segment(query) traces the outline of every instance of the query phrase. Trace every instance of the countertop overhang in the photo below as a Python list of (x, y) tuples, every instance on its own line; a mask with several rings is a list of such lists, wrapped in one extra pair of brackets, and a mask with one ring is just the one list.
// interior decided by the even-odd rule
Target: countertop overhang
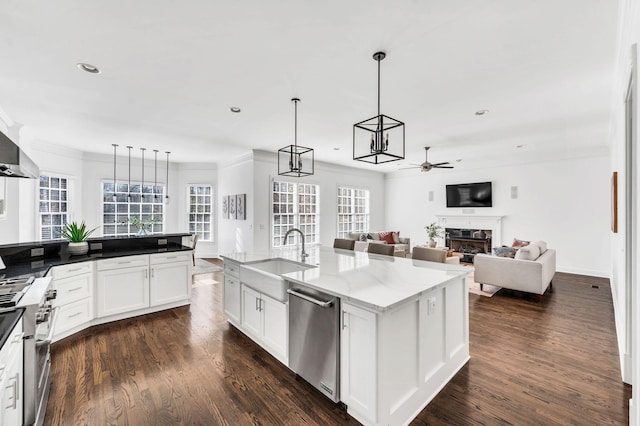
[[(325, 247), (315, 247), (310, 250), (310, 256), (303, 263), (316, 267), (297, 272), (284, 274), (281, 276), (291, 283), (310, 287), (378, 311), (385, 311), (419, 296), (439, 286), (443, 286), (452, 280), (468, 275), (474, 269), (469, 267), (416, 260), (405, 258), (386, 256)], [(243, 265), (249, 265), (270, 259), (279, 258), (300, 262), (299, 250), (285, 249), (275, 249), (267, 253), (233, 253), (221, 255), (223, 259), (237, 262)]]

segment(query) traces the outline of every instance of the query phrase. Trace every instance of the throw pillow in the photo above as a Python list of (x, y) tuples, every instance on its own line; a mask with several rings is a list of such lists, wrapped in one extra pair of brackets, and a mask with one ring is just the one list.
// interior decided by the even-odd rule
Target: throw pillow
[(493, 254), (498, 257), (512, 257), (511, 254), (512, 248), (510, 247), (496, 247), (491, 250), (493, 250)]
[(366, 241), (367, 239), (367, 235), (364, 233), (360, 234), (360, 235), (358, 240), (361, 241)]
[(540, 249), (540, 254), (542, 254), (546, 252), (547, 250), (547, 243), (544, 241), (540, 240), (533, 243), (531, 243), (537, 245)]
[(512, 244), (512, 247), (522, 247), (526, 246), (530, 244), (530, 241), (520, 240), (515, 238)]
[(393, 239), (393, 243), (395, 244), (399, 244), (400, 243), (399, 236), (399, 231), (397, 232), (392, 232)]
[(379, 235), (381, 241), (385, 241), (388, 244), (394, 244), (393, 233), (391, 232), (380, 232)]
[(518, 248), (514, 259), (521, 260), (526, 260), (533, 261), (537, 259), (540, 255), (540, 249), (537, 245), (531, 244), (526, 246)]

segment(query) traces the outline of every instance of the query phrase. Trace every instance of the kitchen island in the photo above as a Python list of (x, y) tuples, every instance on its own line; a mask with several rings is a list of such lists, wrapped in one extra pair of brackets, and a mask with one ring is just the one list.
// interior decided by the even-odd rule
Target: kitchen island
[[(399, 425), (409, 423), (435, 396), (469, 359), (467, 276), (470, 268), (328, 248), (316, 248), (305, 262), (308, 268), (280, 274), (288, 287), (316, 290), (335, 296), (340, 299), (339, 350), (339, 400), (346, 405), (348, 413), (365, 425)], [(269, 293), (264, 287), (255, 288), (243, 281), (243, 269), (248, 270), (266, 260), (275, 258), (298, 260), (298, 253), (286, 249), (267, 253), (234, 253), (221, 256), (225, 262), (224, 305), (230, 323), (253, 339), (288, 367), (288, 299), (279, 296), (280, 292)], [(253, 311), (259, 311), (261, 318), (257, 327), (253, 321)], [(267, 273), (265, 282), (270, 281)]]

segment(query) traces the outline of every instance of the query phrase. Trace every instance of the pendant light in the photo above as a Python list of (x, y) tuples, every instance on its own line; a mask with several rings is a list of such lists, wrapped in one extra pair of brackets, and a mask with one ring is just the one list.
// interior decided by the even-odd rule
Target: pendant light
[(132, 146), (127, 146), (128, 152), (128, 198), (130, 201), (131, 197), (131, 152)]
[(301, 100), (298, 98), (293, 98), (294, 106), (294, 144), (282, 148), (278, 150), (278, 175), (298, 177), (314, 175), (314, 149), (297, 145), (297, 103)]
[(165, 203), (168, 204), (169, 202), (168, 187), (169, 189), (169, 156), (170, 152), (166, 150), (166, 172), (165, 199)]
[(353, 159), (355, 160), (377, 164), (405, 159), (405, 134), (404, 123), (380, 113), (380, 63), (386, 56), (385, 52), (376, 52), (372, 58), (378, 62), (378, 115), (353, 125)]
[(145, 154), (146, 148), (140, 148), (142, 157), (141, 164), (141, 201), (145, 201), (144, 188), (144, 180), (145, 164), (145, 160), (144, 156)]
[(117, 200), (116, 191), (117, 193), (116, 176), (116, 150), (119, 145), (117, 144), (112, 144), (114, 152), (113, 161), (113, 192), (112, 199), (114, 202)]
[(152, 192), (154, 194), (153, 197), (155, 201), (158, 197), (158, 196), (156, 192), (157, 184), (157, 156), (159, 151), (156, 149), (154, 149), (154, 184)]

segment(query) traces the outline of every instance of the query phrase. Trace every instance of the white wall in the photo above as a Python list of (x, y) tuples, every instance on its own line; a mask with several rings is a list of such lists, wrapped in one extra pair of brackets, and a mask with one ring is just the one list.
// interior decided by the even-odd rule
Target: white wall
[[(253, 164), (253, 154), (248, 154), (232, 161), (219, 166), (218, 177), (219, 188), (216, 197), (216, 215), (220, 218), (218, 222), (218, 250), (220, 254), (236, 252), (252, 252), (254, 247), (253, 234), (254, 208), (253, 199), (254, 195)], [(222, 218), (222, 205), (221, 200), (223, 196), (241, 194), (247, 194), (246, 209), (246, 220), (239, 220)]]
[(255, 190), (254, 205), (254, 248), (259, 251), (269, 250), (271, 238), (270, 224), (271, 220), (271, 183), (273, 179), (299, 182), (312, 183), (320, 185), (320, 245), (331, 246), (338, 233), (337, 226), (337, 189), (339, 185), (351, 186), (370, 190), (370, 227), (372, 231), (385, 230), (385, 189), (384, 174), (315, 161), (314, 175), (301, 178), (290, 178), (277, 175), (277, 155), (273, 153), (255, 150), (254, 155), (254, 186)]
[[(640, 335), (640, 325), (637, 320), (632, 323), (632, 288), (637, 288), (637, 281), (627, 284), (626, 240), (635, 238), (636, 246), (639, 239), (637, 228), (638, 218), (631, 218), (636, 224), (636, 234), (632, 236), (632, 230), (625, 225), (625, 213), (627, 206), (625, 202), (626, 181), (628, 172), (626, 168), (625, 143), (625, 107), (624, 103), (630, 76), (631, 54), (631, 45), (640, 43), (640, 3), (636, 0), (621, 0), (619, 11), (619, 28), (615, 78), (612, 98), (613, 112), (610, 123), (609, 142), (611, 146), (611, 154), (610, 171), (618, 171), (618, 225), (619, 233), (610, 233), (611, 255), (612, 266), (610, 273), (616, 322), (616, 327), (623, 380), (629, 384), (640, 382), (640, 350), (632, 351), (632, 341), (634, 336)], [(640, 424), (640, 399), (635, 395), (635, 408), (630, 420), (630, 424)], [(639, 184), (636, 176), (636, 188), (634, 192), (637, 201)], [(636, 149), (635, 167), (639, 168), (638, 153)], [(631, 268), (640, 263), (640, 258), (632, 262)], [(636, 111), (636, 124), (640, 117), (640, 113)], [(633, 368), (638, 379), (633, 379)]]
[[(474, 208), (474, 215), (502, 215), (502, 242), (494, 241), (493, 245), (511, 245), (513, 238), (548, 241), (549, 247), (557, 249), (557, 267), (560, 271), (607, 277), (611, 268), (609, 236), (610, 219), (610, 190), (609, 157), (588, 158), (476, 170), (433, 170), (429, 172), (397, 173), (387, 175), (386, 186), (386, 200), (387, 228), (399, 229), (403, 235), (410, 235), (413, 245), (427, 242), (424, 226), (432, 222), (437, 222), (436, 214), (462, 215), (462, 209), (446, 208), (445, 185), (452, 184), (491, 181), (493, 189), (493, 208)], [(518, 186), (518, 199), (510, 199), (511, 186)], [(433, 202), (428, 201), (429, 190), (434, 192)]]

